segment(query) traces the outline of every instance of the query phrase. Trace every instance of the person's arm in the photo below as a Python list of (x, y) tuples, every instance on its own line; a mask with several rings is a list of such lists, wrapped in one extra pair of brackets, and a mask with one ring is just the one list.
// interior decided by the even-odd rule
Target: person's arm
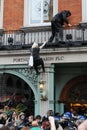
[(45, 40), (44, 42), (39, 48), (41, 49), (45, 46), (46, 42)]
[(56, 130), (55, 122), (54, 117), (50, 116), (49, 117), (49, 121), (51, 125), (51, 130)]
[(71, 27), (72, 26), (69, 22), (68, 26)]
[(62, 12), (63, 19), (64, 21), (69, 27), (72, 26), (69, 22), (66, 12), (64, 12), (66, 11)]

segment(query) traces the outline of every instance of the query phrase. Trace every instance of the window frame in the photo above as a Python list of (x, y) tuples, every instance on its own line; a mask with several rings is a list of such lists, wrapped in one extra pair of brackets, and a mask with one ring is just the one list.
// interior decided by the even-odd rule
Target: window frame
[(85, 12), (87, 12), (87, 0), (82, 0), (82, 22), (87, 22), (87, 16)]
[[(30, 24), (29, 20), (30, 22), (29, 15), (30, 10), (29, 5), (29, 0), (24, 0), (24, 21), (23, 26), (25, 27), (29, 27), (42, 26), (48, 26), (52, 24), (50, 22), (46, 23), (38, 24)], [(53, 0), (53, 17), (58, 11), (58, 0)]]
[(3, 29), (3, 16), (4, 4), (4, 0), (0, 0), (1, 3), (0, 4), (1, 5), (0, 10), (0, 29)]

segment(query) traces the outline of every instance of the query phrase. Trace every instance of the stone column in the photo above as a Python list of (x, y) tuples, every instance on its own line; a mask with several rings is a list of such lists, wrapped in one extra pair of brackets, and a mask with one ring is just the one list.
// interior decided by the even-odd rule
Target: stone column
[(54, 109), (54, 66), (50, 64), (46, 65), (46, 72), (45, 73), (41, 73), (39, 78), (41, 78), (38, 80), (42, 80), (44, 82), (44, 86), (45, 94), (47, 95), (48, 99), (44, 101), (40, 99), (40, 113), (42, 116), (46, 114), (49, 109), (55, 110)]
[(54, 112), (54, 65), (52, 65), (50, 66), (49, 77), (49, 109), (53, 110)]

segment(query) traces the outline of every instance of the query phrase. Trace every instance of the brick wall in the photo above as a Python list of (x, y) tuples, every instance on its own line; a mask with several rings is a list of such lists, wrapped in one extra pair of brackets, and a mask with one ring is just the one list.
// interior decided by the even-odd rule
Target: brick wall
[[(3, 26), (5, 26), (2, 28), (6, 29), (10, 29), (8, 30), (15, 29), (15, 30), (21, 28), (23, 25), (23, 21), (24, 15), (23, 17), (24, 11), (24, 0), (4, 0), (4, 18), (3, 22), (4, 22)], [(64, 10), (70, 10), (72, 14), (73, 15), (69, 18), (70, 20), (70, 22), (72, 25), (77, 24), (81, 21), (81, 16), (82, 12), (80, 11), (82, 11), (81, 6), (81, 0), (58, 0), (58, 4), (59, 8), (58, 6), (59, 11)]]
[(72, 14), (71, 18), (70, 16), (70, 22), (73, 24), (71, 25), (77, 24), (83, 20), (81, 20), (82, 18), (82, 6), (81, 1), (83, 0), (58, 0), (58, 7), (59, 11), (64, 10), (70, 10)]
[(19, 27), (23, 26), (23, 20), (24, 8), (23, 10), (24, 6), (24, 0), (5, 0), (4, 3), (4, 18), (3, 22), (4, 22), (3, 26), (5, 26), (2, 28), (6, 29), (10, 29), (8, 30), (14, 29), (16, 29), (14, 30), (21, 28)]

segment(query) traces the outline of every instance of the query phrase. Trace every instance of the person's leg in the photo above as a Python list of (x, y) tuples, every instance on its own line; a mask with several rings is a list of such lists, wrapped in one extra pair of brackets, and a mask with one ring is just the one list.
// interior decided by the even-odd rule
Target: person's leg
[(63, 39), (63, 29), (60, 23), (56, 22), (55, 25), (56, 31), (55, 29), (56, 35), (56, 41), (64, 40)]
[(52, 20), (51, 24), (52, 34), (48, 41), (48, 42), (52, 42), (55, 36), (55, 24)]
[(51, 25), (53, 26), (51, 26), (52, 30), (52, 35), (50, 39), (52, 39), (53, 40), (55, 36), (55, 40), (57, 43), (60, 39), (63, 40), (63, 29), (60, 23), (56, 22), (57, 21), (52, 21)]
[(40, 58), (40, 63), (42, 67), (43, 71), (44, 73), (45, 71), (44, 63), (42, 58)]
[(41, 58), (37, 60), (34, 66), (36, 67), (34, 67), (36, 71), (36, 73), (39, 73), (38, 68), (40, 66), (40, 64), (43, 70), (44, 73), (45, 71), (44, 63), (42, 58)]
[(36, 61), (38, 60), (34, 61), (34, 68), (36, 72), (36, 74), (39, 74), (38, 67), (38, 61)]
[(36, 74), (39, 74), (38, 68), (35, 64), (34, 67), (34, 68), (36, 72)]
[(63, 30), (62, 26), (59, 30), (59, 35), (60, 41), (63, 41)]
[(58, 42), (59, 40), (59, 28), (57, 26), (55, 36), (55, 42)]

